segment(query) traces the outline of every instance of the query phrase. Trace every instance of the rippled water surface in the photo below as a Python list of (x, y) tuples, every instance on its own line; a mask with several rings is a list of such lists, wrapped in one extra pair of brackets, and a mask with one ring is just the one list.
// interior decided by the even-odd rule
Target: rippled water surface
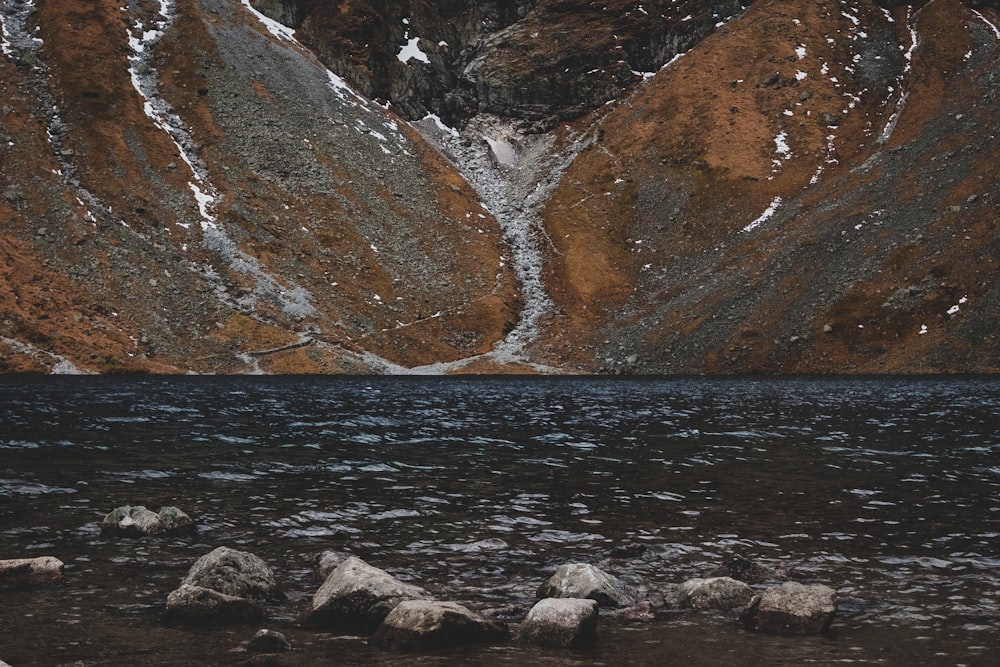
[[(159, 620), (163, 602), (195, 559), (220, 544), (253, 552), (270, 562), (290, 599), (269, 609), (268, 625), (287, 634), (297, 649), (283, 664), (596, 664), (775, 665), (820, 664), (997, 665), (1000, 651), (1000, 380), (974, 378), (713, 380), (709, 379), (57, 378), (0, 378), (0, 558), (55, 555), (67, 563), (65, 584), (55, 588), (3, 593), (0, 609), (0, 658), (14, 665), (236, 664), (246, 657), (227, 653), (255, 629), (193, 630), (166, 626)], [(312, 558), (323, 549), (349, 551), (444, 598), (479, 609), (511, 605), (528, 610), (538, 585), (562, 562), (592, 562), (637, 586), (655, 601), (664, 586), (709, 573), (735, 553), (785, 568), (794, 579), (838, 589), (843, 604), (830, 636), (774, 639), (744, 633), (726, 613), (662, 612), (654, 622), (634, 626), (602, 621), (599, 646), (588, 652), (547, 651), (510, 645), (402, 659), (350, 639), (298, 628), (295, 618), (318, 585), (312, 577)], [(105, 513), (122, 504), (177, 505), (197, 519), (198, 534), (181, 538), (133, 540), (102, 538), (98, 526)]]

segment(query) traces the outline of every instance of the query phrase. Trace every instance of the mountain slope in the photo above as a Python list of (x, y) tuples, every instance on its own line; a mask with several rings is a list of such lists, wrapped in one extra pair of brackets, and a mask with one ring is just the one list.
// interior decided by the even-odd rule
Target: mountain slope
[(0, 2), (0, 370), (55, 372), (980, 372), (1000, 369), (998, 267), (1000, 3), (990, 1), (874, 2), (870, 0), (671, 1), (497, 0), (473, 3), (181, 0)]

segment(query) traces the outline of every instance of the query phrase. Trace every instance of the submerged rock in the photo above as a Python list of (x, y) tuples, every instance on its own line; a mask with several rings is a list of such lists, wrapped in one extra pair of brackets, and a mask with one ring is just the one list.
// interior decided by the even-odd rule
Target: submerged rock
[(509, 639), (509, 630), (505, 624), (489, 620), (457, 603), (422, 600), (407, 600), (398, 604), (386, 617), (373, 636), (372, 643), (383, 648), (402, 651), (421, 651), (438, 649), (461, 645), (489, 643)]
[(303, 615), (303, 622), (333, 628), (342, 628), (373, 633), (397, 605), (406, 600), (430, 600), (430, 595), (420, 587), (402, 582), (386, 572), (370, 565), (357, 557), (351, 556), (334, 569), (314, 595), (312, 601)]
[(538, 589), (537, 598), (587, 598), (595, 600), (602, 606), (622, 607), (633, 605), (637, 601), (638, 595), (635, 589), (593, 565), (580, 563), (561, 565), (555, 574)]
[(769, 634), (790, 635), (814, 634), (826, 631), (830, 627), (837, 610), (837, 595), (833, 589), (823, 585), (805, 585), (795, 582), (788, 582), (768, 589), (760, 595), (754, 596), (741, 616), (740, 621), (747, 630)]
[(771, 568), (756, 560), (739, 555), (733, 555), (711, 574), (716, 577), (728, 577), (751, 584), (761, 583), (766, 581), (785, 578), (787, 574), (783, 568)]
[(286, 637), (281, 633), (267, 629), (261, 629), (256, 632), (254, 636), (246, 645), (246, 650), (253, 653), (277, 653), (290, 651), (292, 648)]
[(728, 610), (736, 607), (743, 608), (748, 604), (753, 596), (753, 590), (745, 583), (729, 577), (714, 577), (712, 578), (695, 578), (684, 582), (677, 587), (669, 601), (670, 605), (679, 608)]
[(271, 598), (280, 598), (281, 594), (271, 569), (263, 560), (253, 554), (223, 547), (219, 547), (198, 559), (190, 569), (182, 584), (204, 587), (227, 595), (261, 601)]
[(264, 619), (264, 608), (258, 603), (246, 598), (230, 595), (201, 586), (182, 584), (179, 588), (171, 592), (167, 597), (165, 618), (168, 622), (192, 624), (224, 625), (246, 623), (258, 623)]
[(593, 645), (596, 641), (596, 632), (598, 617), (598, 603), (592, 599), (566, 598), (547, 598), (536, 603), (518, 629), (516, 635), (517, 641), (551, 647), (572, 648), (583, 648)]
[(101, 524), (101, 534), (122, 537), (139, 537), (186, 532), (194, 529), (194, 523), (191, 517), (176, 507), (170, 506), (162, 507), (159, 513), (155, 513), (144, 506), (133, 506), (126, 505), (117, 508), (105, 516)]
[(63, 578), (64, 563), (55, 557), (46, 556), (35, 558), (0, 560), (0, 589), (10, 589), (59, 583)]

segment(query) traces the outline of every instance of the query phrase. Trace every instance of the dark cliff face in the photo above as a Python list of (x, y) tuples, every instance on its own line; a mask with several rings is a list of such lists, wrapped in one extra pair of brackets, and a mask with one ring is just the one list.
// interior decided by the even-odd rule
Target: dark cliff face
[[(0, 2), (0, 371), (87, 372), (513, 372), (992, 372), (1000, 369), (1000, 241), (997, 203), (1000, 193), (1000, 3), (989, 1), (790, 0), (763, 2), (673, 0), (403, 1), (253, 0), (253, 6), (284, 24), (269, 22), (240, 0), (176, 0), (26, 2)], [(417, 121), (432, 113), (456, 130)]]
[(300, 37), (333, 69), (369, 96), (391, 102), (400, 113), (413, 121), (433, 112), (457, 127), (479, 112), (533, 121), (576, 118), (611, 100), (710, 33), (716, 25), (739, 12), (744, 4), (736, 0), (654, 0), (641, 3), (618, 0), (597, 3), (556, 1), (460, 2), (427, 3), (400, 0), (385, 2), (317, 3), (260, 3), (259, 8), (275, 17), (293, 17), (301, 23)]

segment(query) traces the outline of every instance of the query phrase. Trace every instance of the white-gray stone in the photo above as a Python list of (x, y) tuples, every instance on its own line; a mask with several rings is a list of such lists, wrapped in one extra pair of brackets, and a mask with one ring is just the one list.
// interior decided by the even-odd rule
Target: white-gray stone
[(581, 648), (593, 645), (596, 641), (596, 632), (598, 617), (598, 602), (592, 599), (566, 598), (546, 598), (535, 604), (516, 632), (516, 641), (550, 647)]
[(638, 597), (635, 589), (597, 567), (589, 564), (579, 563), (561, 565), (555, 574), (538, 589), (537, 598), (587, 598), (595, 600), (602, 606), (623, 607), (635, 604)]
[(368, 632), (373, 632), (399, 603), (408, 600), (429, 600), (431, 596), (423, 589), (415, 585), (403, 583), (388, 573), (367, 563), (359, 558), (351, 556), (334, 569), (317, 591), (304, 614), (303, 621), (314, 625)]
[(263, 601), (270, 598), (280, 597), (280, 592), (271, 568), (260, 558), (250, 553), (235, 550), (225, 547), (219, 547), (198, 559), (190, 569), (182, 584), (204, 587), (232, 596), (258, 601)]
[(741, 616), (741, 621), (748, 630), (769, 634), (792, 635), (814, 634), (826, 631), (831, 625), (837, 610), (837, 595), (833, 589), (823, 585), (805, 585), (795, 582), (786, 582), (780, 585), (770, 588), (753, 598)]
[(742, 609), (748, 604), (753, 596), (753, 589), (744, 582), (728, 577), (713, 577), (711, 578), (696, 578), (688, 580), (678, 586), (674, 602), (677, 607), (697, 609), (701, 610), (708, 609), (726, 610), (738, 607)]
[(264, 618), (264, 610), (257, 602), (241, 597), (230, 595), (204, 587), (187, 584), (182, 584), (179, 588), (171, 592), (167, 597), (165, 618), (168, 622), (194, 624), (223, 625), (245, 623), (258, 623)]
[(57, 558), (49, 556), (32, 558), (0, 560), (0, 589), (9, 589), (34, 586), (55, 584), (62, 580), (64, 568), (64, 563)]

